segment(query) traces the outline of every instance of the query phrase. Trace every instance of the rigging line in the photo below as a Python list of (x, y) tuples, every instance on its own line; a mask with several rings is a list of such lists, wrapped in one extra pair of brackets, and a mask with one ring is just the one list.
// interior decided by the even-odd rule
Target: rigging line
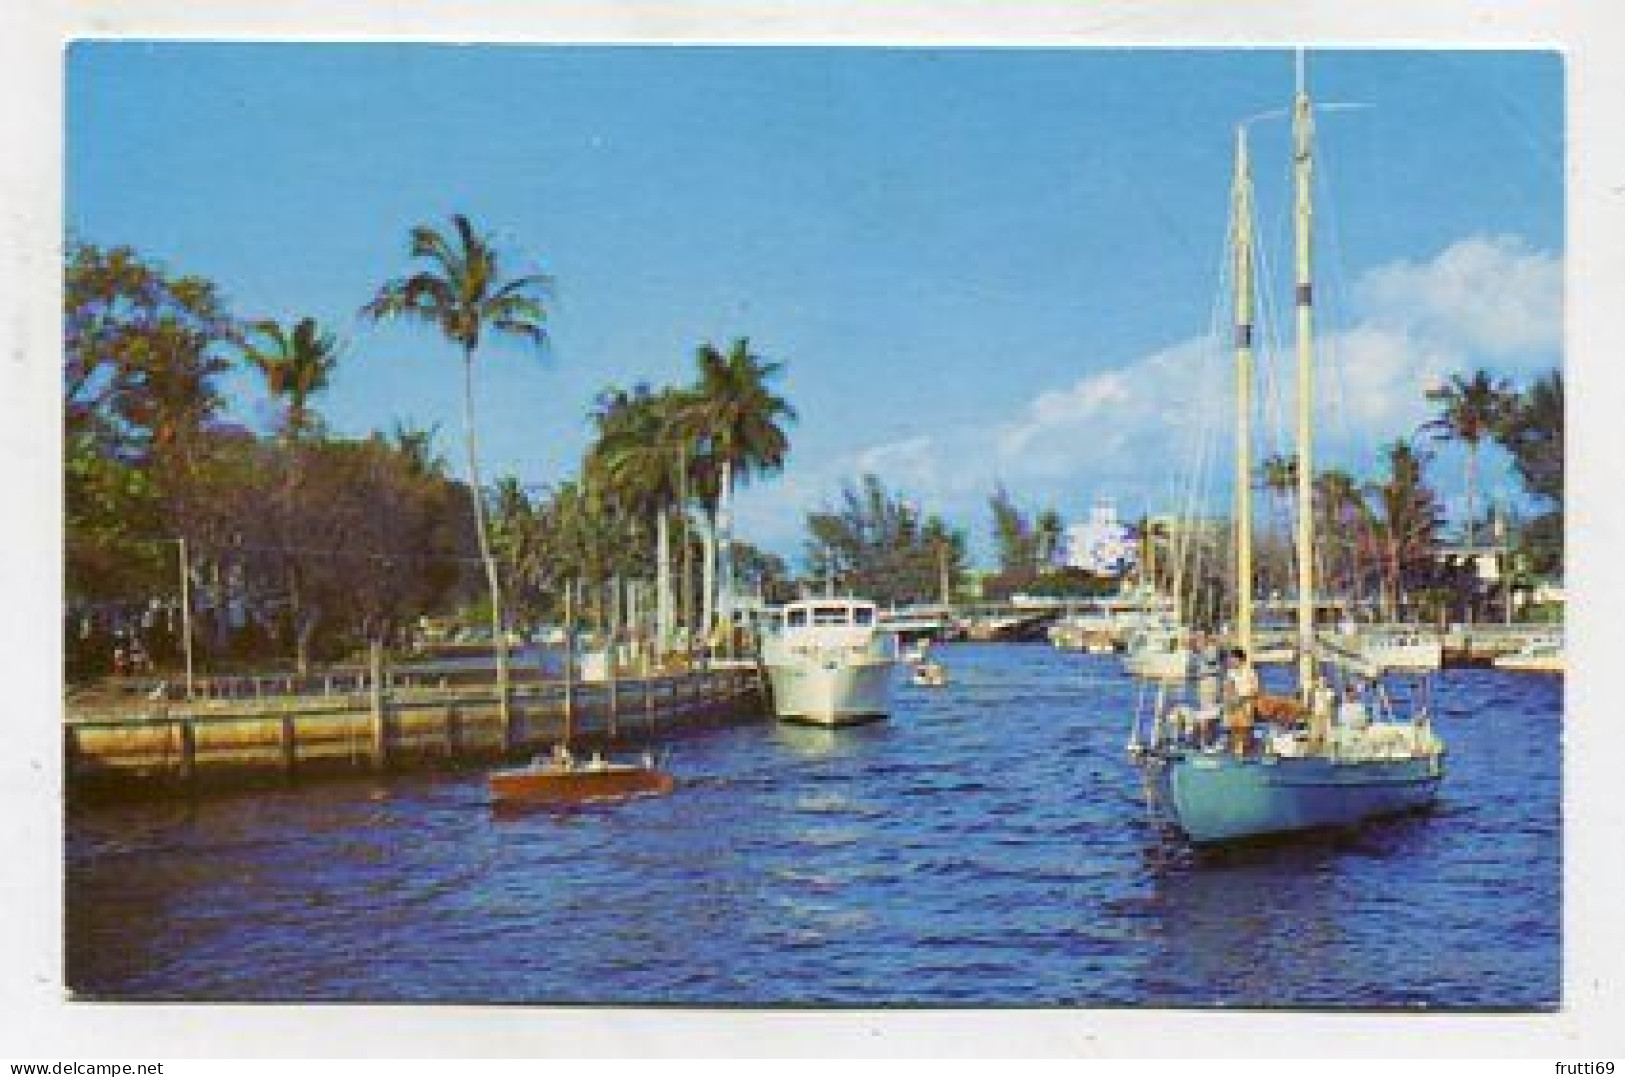
[[(1326, 207), (1326, 228), (1328, 252), (1332, 270), (1328, 296), (1332, 301), (1332, 310), (1339, 318), (1328, 318), (1328, 323), (1351, 324), (1354, 307), (1350, 293), (1351, 280), (1343, 245), (1343, 215), (1340, 201), (1336, 198), (1332, 170), (1324, 159), (1317, 161), (1317, 178), (1323, 192), (1321, 201)], [(1341, 399), (1350, 400), (1350, 369), (1346, 353), (1336, 335), (1328, 333), (1324, 338), (1325, 365), (1330, 369), (1335, 390)], [(1349, 559), (1352, 578), (1349, 582), (1352, 593), (1348, 597), (1357, 604), (1369, 597), (1357, 592), (1366, 567), (1359, 542), (1354, 542)], [(1345, 446), (1354, 444), (1356, 435), (1350, 418), (1345, 409), (1333, 409), (1333, 432)]]
[[(1215, 454), (1214, 445), (1218, 425), (1212, 408), (1199, 408), (1195, 410), (1199, 421), (1190, 426), (1195, 443), (1190, 456), (1193, 460), (1182, 497), (1175, 499), (1183, 526), (1178, 529), (1173, 548), (1181, 585), (1174, 597), (1178, 608), (1186, 611), (1192, 620), (1196, 618), (1195, 598), (1204, 560), (1192, 555), (1192, 548), (1200, 550), (1195, 528), (1199, 507), (1207, 498)], [(1222, 355), (1220, 328), (1226, 309), (1225, 297), (1230, 280), (1230, 256), (1236, 237), (1236, 222), (1228, 219), (1221, 247), (1217, 286), (1214, 291), (1205, 343), (1201, 349), (1195, 395), (1198, 401), (1215, 398), (1223, 366), (1215, 360)]]

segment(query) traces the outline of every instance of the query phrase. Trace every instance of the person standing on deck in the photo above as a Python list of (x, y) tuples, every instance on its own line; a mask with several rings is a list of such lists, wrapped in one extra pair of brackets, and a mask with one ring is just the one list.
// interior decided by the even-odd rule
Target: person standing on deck
[(1230, 750), (1238, 756), (1248, 754), (1251, 746), (1255, 707), (1259, 692), (1259, 678), (1245, 650), (1238, 647), (1230, 651), (1231, 665), (1227, 680), (1229, 703), (1226, 713), (1226, 723)]
[(1220, 707), (1221, 681), (1223, 670), (1223, 658), (1217, 640), (1205, 631), (1196, 635), (1192, 653), (1193, 673), (1196, 683), (1196, 731), (1198, 743), (1204, 747), (1213, 742), (1216, 736)]

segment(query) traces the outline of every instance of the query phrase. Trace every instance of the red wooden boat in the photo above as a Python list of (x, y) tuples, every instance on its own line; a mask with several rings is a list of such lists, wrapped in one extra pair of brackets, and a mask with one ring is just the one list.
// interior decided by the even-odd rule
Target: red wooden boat
[(596, 755), (585, 763), (577, 762), (565, 752), (556, 752), (551, 758), (537, 760), (525, 766), (491, 772), (488, 778), (492, 800), (499, 804), (528, 803), (532, 804), (567, 803), (669, 793), (675, 786), (670, 774), (655, 767), (652, 760), (637, 764), (607, 761)]

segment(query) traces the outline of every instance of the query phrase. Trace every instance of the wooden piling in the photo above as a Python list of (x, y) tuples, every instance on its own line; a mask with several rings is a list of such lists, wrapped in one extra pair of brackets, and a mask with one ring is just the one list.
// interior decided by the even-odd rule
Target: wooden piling
[(179, 744), (179, 775), (182, 781), (190, 783), (194, 778), (196, 773), (196, 743), (195, 730), (189, 717), (177, 720), (176, 727)]
[(280, 719), (281, 731), (280, 739), (281, 767), (284, 776), (291, 777), (295, 774), (297, 762), (297, 739), (294, 718), (289, 714), (283, 714)]
[(573, 581), (565, 585), (565, 639), (563, 681), (563, 725), (561, 743), (567, 747), (573, 735), (575, 720), (575, 642), (574, 597), (575, 585)]
[(371, 732), (372, 764), (375, 770), (384, 770), (388, 763), (388, 739), (387, 716), (383, 680), (383, 658), (381, 641), (373, 640), (369, 646)]

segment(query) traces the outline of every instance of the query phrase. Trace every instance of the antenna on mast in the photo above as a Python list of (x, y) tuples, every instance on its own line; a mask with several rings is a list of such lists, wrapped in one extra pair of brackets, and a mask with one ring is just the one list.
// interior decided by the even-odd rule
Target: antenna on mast
[(1302, 95), (1305, 91), (1305, 50), (1302, 46), (1295, 50), (1296, 93)]

